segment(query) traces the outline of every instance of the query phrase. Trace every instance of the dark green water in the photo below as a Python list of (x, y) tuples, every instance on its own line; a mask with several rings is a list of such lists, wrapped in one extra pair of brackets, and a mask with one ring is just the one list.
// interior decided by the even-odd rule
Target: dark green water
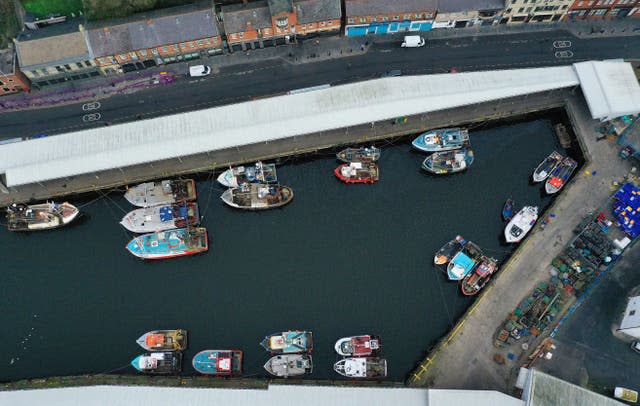
[(418, 169), (424, 156), (411, 150), (408, 137), (384, 148), (381, 160), (381, 180), (375, 185), (343, 185), (332, 175), (337, 163), (329, 153), (312, 159), (292, 161), (278, 168), (280, 181), (295, 188), (295, 201), (281, 209), (257, 213), (239, 211), (226, 207), (218, 198), (223, 189), (209, 181), (199, 182), (199, 205), (210, 234), (211, 251), (199, 256), (149, 263), (134, 258), (123, 249), (130, 237), (117, 222), (131, 208), (118, 192), (94, 201), (78, 202), (86, 216), (75, 225), (56, 231), (27, 234), (0, 232), (3, 260), (0, 294), (3, 350), (0, 360), (0, 381), (32, 377), (110, 372), (136, 373), (127, 363), (142, 351), (134, 340), (146, 331), (161, 328), (187, 328), (191, 344), (185, 356), (185, 374), (192, 374), (191, 357), (202, 349), (241, 348), (245, 353), (244, 374), (265, 376), (262, 366), (269, 357), (258, 344), (265, 334), (288, 329), (312, 329), (315, 339), (313, 379), (340, 378), (331, 368), (337, 357), (332, 348), (336, 339), (349, 335), (371, 333), (382, 335), (383, 353), (389, 362), (389, 379), (403, 380), (430, 349), (472, 302), (460, 293), (459, 286), (431, 267), (434, 251), (458, 233), (471, 240), (502, 261), (513, 248), (499, 243), (504, 225), (499, 216), (505, 199), (512, 196), (518, 206), (532, 203), (546, 208), (552, 199), (542, 196), (541, 186), (528, 184), (532, 170), (556, 145), (550, 120), (540, 120), (469, 132), (477, 160), (468, 172), (446, 177), (432, 177)]

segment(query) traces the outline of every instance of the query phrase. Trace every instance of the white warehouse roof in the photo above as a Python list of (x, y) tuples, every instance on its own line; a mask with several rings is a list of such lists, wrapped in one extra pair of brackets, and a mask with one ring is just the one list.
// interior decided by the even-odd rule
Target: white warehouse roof
[(270, 385), (267, 390), (244, 389), (219, 389), (116, 386), (99, 386), (11, 391), (0, 392), (0, 404), (15, 406), (47, 405), (52, 406), (69, 406), (106, 405), (111, 406), (156, 405), (188, 405), (192, 406), (207, 405), (262, 406), (270, 405), (287, 406), (351, 406), (356, 405), (379, 406), (456, 406), (460, 405), (489, 406), (524, 406), (523, 401), (496, 391), (448, 390), (393, 388), (355, 388), (322, 386)]
[[(4, 173), (8, 187), (45, 181), (233, 147), (356, 125), (516, 96), (580, 85), (580, 76), (573, 67), (569, 66), (385, 78), (308, 92), (258, 100), (119, 125), (86, 130), (10, 144), (0, 145), (0, 174)], [(638, 90), (638, 82), (632, 83), (629, 74), (633, 75), (631, 68), (625, 62), (591, 62), (590, 75), (583, 74), (589, 87), (600, 85), (600, 94), (585, 90), (585, 96), (599, 98), (603, 95), (610, 101), (607, 105), (616, 109), (623, 105), (630, 110), (640, 111), (640, 102), (633, 91), (616, 93), (609, 85), (619, 87), (623, 80), (609, 77), (612, 71), (625, 75), (624, 84)], [(609, 110), (597, 104), (597, 118), (608, 117), (619, 110)], [(596, 106), (596, 101), (590, 100), (588, 104)], [(606, 69), (599, 69), (600, 64), (606, 64)]]

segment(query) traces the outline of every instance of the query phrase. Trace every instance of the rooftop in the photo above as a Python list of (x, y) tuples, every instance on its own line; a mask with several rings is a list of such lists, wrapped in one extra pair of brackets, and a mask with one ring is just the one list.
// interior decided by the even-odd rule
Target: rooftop
[(505, 8), (505, 0), (438, 0), (437, 8), (439, 13), (451, 13), (469, 11), (477, 11), (500, 10)]
[(225, 29), (228, 33), (236, 33), (246, 31), (249, 22), (254, 29), (261, 29), (271, 27), (272, 23), (269, 7), (266, 0), (254, 2), (250, 2), (245, 6), (242, 4), (235, 4), (222, 7), (223, 18)]
[(338, 19), (341, 19), (341, 7), (340, 0), (298, 0), (293, 4), (296, 9), (298, 22), (303, 24), (308, 23)]
[(437, 10), (437, 0), (396, 0), (392, 1), (386, 0), (345, 0), (346, 16), (362, 16), (380, 14), (402, 14), (408, 12), (423, 12)]
[(579, 386), (572, 384), (539, 371), (533, 369), (529, 371), (530, 375), (524, 388), (522, 398), (527, 401), (527, 406), (575, 405), (584, 406), (622, 406), (623, 404), (611, 398), (606, 397)]
[(109, 24), (104, 22), (89, 25), (88, 35), (92, 50), (95, 56), (113, 55), (141, 49), (145, 49), (215, 36), (219, 35), (213, 10), (209, 7), (199, 8), (192, 6), (161, 10), (151, 13), (141, 13), (124, 20), (113, 21)]
[(281, 13), (289, 13), (293, 11), (292, 0), (268, 0), (268, 3), (271, 15), (273, 16), (277, 15)]
[(15, 63), (14, 64), (15, 56), (14, 50), (11, 44), (10, 44), (9, 48), (0, 50), (0, 74), (5, 74), (9, 75), (14, 73), (14, 69)]
[(25, 68), (41, 65), (47, 65), (69, 61), (90, 59), (91, 57), (84, 35), (79, 29), (80, 19), (75, 19), (64, 23), (49, 26), (33, 31), (28, 30), (21, 33), (16, 41), (16, 49), (21, 68)]

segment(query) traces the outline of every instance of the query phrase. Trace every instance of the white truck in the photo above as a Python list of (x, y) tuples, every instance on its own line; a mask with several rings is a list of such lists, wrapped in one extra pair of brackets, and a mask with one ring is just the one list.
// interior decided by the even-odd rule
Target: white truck
[(412, 35), (410, 36), (405, 36), (404, 39), (403, 44), (402, 42), (401, 47), (413, 48), (414, 47), (421, 47), (425, 45), (425, 40), (422, 36), (416, 35)]
[(209, 75), (211, 73), (211, 69), (209, 66), (203, 65), (197, 65), (195, 66), (190, 66), (189, 69), (189, 76), (192, 77), (200, 77)]

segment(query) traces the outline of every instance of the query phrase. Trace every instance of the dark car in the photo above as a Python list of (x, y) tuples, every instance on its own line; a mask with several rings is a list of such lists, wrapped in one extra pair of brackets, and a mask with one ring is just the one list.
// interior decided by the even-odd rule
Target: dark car
[(401, 76), (402, 74), (401, 70), (397, 69), (393, 70), (390, 70), (382, 74), (381, 77), (392, 77)]

